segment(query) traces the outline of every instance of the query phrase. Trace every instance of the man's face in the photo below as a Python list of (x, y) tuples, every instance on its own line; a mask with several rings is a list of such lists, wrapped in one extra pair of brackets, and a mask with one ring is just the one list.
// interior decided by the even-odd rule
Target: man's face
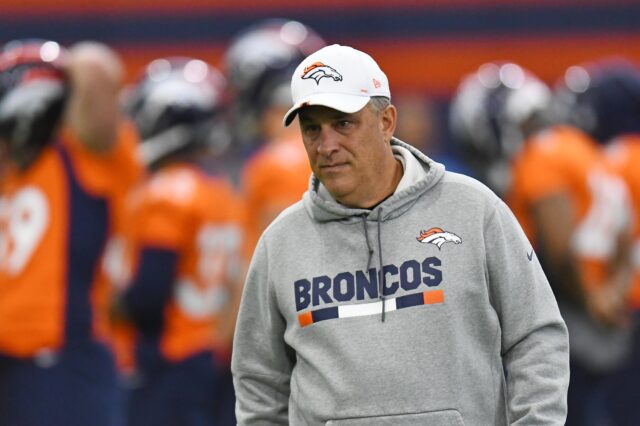
[(345, 113), (322, 106), (310, 106), (302, 108), (299, 112), (299, 117), (302, 136), (312, 170), (336, 201), (348, 207), (368, 208), (376, 204), (389, 194), (381, 194), (387, 190), (389, 183), (384, 180), (396, 163), (389, 145), (389, 141), (395, 127), (395, 109), (392, 105), (380, 113), (369, 103), (365, 108), (355, 113)]

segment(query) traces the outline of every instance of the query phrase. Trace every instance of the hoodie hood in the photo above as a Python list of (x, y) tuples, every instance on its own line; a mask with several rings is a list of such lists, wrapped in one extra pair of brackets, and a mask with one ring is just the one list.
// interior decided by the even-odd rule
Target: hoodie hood
[[(396, 138), (392, 138), (391, 143), (392, 148), (397, 147), (408, 151), (425, 173), (416, 181), (397, 191), (373, 209), (350, 208), (342, 205), (331, 198), (323, 197), (321, 191), (326, 192), (318, 178), (312, 174), (308, 191), (304, 194), (303, 199), (304, 206), (309, 215), (317, 222), (326, 222), (339, 220), (346, 221), (360, 221), (363, 216), (367, 216), (375, 220), (386, 220), (400, 216), (408, 210), (420, 196), (434, 186), (444, 175), (445, 169), (443, 165), (434, 161), (410, 145)], [(404, 174), (407, 170), (407, 165), (403, 164)]]

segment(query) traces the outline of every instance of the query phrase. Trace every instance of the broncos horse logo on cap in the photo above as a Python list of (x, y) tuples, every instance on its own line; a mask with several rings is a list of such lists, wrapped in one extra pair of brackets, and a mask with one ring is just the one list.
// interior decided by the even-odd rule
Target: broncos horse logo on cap
[(303, 73), (301, 77), (303, 79), (314, 79), (319, 86), (321, 78), (331, 78), (335, 81), (342, 81), (343, 77), (339, 72), (330, 66), (326, 65), (321, 62), (316, 62), (304, 68)]
[(449, 242), (453, 242), (454, 244), (458, 244), (462, 243), (462, 239), (455, 234), (445, 231), (441, 228), (433, 227), (426, 231), (422, 230), (421, 229), (420, 236), (416, 238), (419, 242), (424, 243), (430, 243), (436, 245), (440, 250), (444, 243)]

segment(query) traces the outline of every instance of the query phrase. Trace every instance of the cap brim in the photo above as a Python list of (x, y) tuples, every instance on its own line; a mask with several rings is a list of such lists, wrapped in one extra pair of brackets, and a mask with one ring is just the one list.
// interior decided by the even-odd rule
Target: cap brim
[(284, 116), (283, 123), (285, 127), (289, 126), (294, 119), (300, 108), (315, 105), (324, 106), (330, 108), (346, 113), (354, 113), (359, 111), (366, 106), (370, 100), (370, 96), (360, 96), (347, 94), (325, 93), (320, 94), (314, 94), (303, 99), (296, 103)]

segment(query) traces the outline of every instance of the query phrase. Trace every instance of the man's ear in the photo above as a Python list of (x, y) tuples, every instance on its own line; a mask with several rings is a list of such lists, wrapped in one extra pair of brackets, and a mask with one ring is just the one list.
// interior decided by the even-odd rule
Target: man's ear
[(397, 108), (393, 105), (388, 105), (381, 113), (380, 121), (381, 129), (385, 136), (385, 140), (390, 141), (395, 131), (397, 123)]

